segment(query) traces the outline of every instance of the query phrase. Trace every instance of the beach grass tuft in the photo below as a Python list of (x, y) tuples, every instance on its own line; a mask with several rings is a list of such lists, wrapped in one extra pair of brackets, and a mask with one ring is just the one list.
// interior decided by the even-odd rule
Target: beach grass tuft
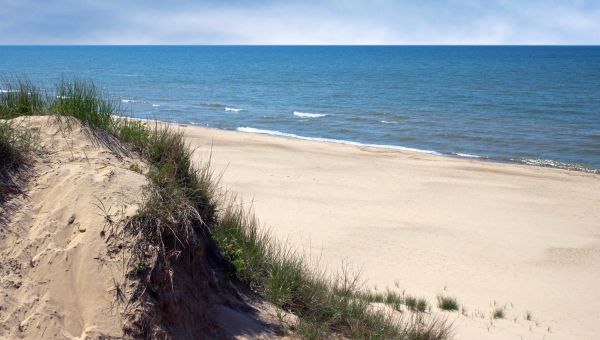
[(49, 104), (49, 112), (63, 116), (71, 116), (76, 118), (86, 125), (91, 127), (109, 130), (113, 115), (116, 115), (119, 111), (118, 105), (113, 101), (105, 97), (102, 91), (92, 82), (77, 80), (68, 81), (63, 79), (56, 85), (55, 99)]
[(9, 119), (25, 115), (39, 114), (45, 110), (47, 101), (41, 90), (25, 78), (13, 77), (15, 78), (4, 78), (0, 85), (0, 119)]
[(442, 295), (438, 295), (437, 300), (438, 304), (438, 308), (442, 310), (451, 311), (456, 311), (459, 309), (459, 305), (456, 299), (457, 298)]
[(504, 309), (499, 307), (495, 309), (492, 316), (493, 316), (493, 319), (502, 319), (506, 316), (505, 315)]

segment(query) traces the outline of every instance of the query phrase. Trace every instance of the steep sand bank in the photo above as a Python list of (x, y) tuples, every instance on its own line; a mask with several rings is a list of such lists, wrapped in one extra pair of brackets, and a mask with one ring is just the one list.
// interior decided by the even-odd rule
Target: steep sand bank
[[(124, 337), (123, 326), (131, 323), (129, 317), (136, 312), (135, 302), (130, 299), (137, 280), (129, 275), (132, 237), (126, 233), (118, 234), (127, 219), (136, 214), (149, 191), (147, 177), (139, 172), (148, 172), (146, 163), (134, 155), (123, 151), (118, 143), (103, 143), (90, 135), (90, 131), (73, 120), (69, 131), (53, 117), (23, 117), (14, 119), (15, 125), (37, 135), (42, 152), (32, 158), (31, 167), (26, 173), (27, 180), (22, 189), (24, 195), (14, 196), (9, 205), (0, 205), (0, 339), (115, 339)], [(174, 285), (164, 290), (176, 289), (180, 294), (171, 299), (168, 293), (153, 313), (179, 319), (157, 325), (173, 338), (207, 337), (246, 339), (253, 338), (273, 338), (280, 330), (275, 307), (237, 289), (231, 283), (213, 282), (201, 285), (190, 279), (185, 265), (180, 265), (173, 271)], [(199, 278), (201, 270), (211, 270), (205, 257), (199, 256), (190, 271)]]
[[(212, 164), (216, 171), (224, 173), (223, 182), (254, 206), (257, 216), (280, 239), (320, 260), (334, 273), (345, 263), (360, 270), (369, 287), (390, 288), (426, 297), (433, 304), (438, 293), (456, 296), (465, 313), (448, 313), (449, 318), (455, 321), (457, 338), (594, 339), (600, 331), (600, 230), (600, 175), (510, 164), (500, 164), (406, 152), (299, 140), (191, 127), (184, 130), (199, 159), (207, 160), (212, 152)], [(501, 320), (492, 320), (491, 315), (496, 308), (504, 308), (506, 317)], [(525, 320), (528, 311), (534, 319)]]

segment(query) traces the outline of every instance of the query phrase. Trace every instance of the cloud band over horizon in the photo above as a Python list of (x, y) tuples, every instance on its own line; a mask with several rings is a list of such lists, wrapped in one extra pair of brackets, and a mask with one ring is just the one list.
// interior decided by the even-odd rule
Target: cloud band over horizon
[(425, 44), (429, 45), (440, 44), (600, 44), (600, 2), (583, 0), (543, 1), (492, 0), (488, 1), (462, 0), (441, 1), (435, 0), (314, 1), (304, 0), (268, 1), (199, 1), (183, 0), (176, 1), (134, 0), (130, 1), (50, 0), (42, 2), (31, 0), (0, 0), (0, 44), (282, 44), (286, 45), (307, 44), (391, 44)]

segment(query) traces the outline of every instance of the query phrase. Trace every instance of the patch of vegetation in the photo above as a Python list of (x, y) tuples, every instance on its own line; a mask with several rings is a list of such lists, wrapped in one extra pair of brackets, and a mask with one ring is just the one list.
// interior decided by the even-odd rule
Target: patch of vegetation
[(529, 311), (527, 311), (525, 315), (525, 320), (530, 321), (532, 321), (533, 317), (531, 312)]
[(456, 299), (456, 298), (440, 295), (437, 298), (438, 306), (440, 309), (448, 311), (455, 311), (459, 309), (459, 305)]
[(16, 173), (29, 163), (30, 154), (35, 148), (36, 141), (35, 136), (30, 133), (27, 129), (22, 128), (11, 121), (6, 121), (0, 120), (0, 203), (2, 203), (7, 199), (9, 195), (19, 192)]
[(503, 319), (505, 316), (504, 309), (502, 308), (496, 308), (493, 313), (493, 319)]
[(0, 119), (9, 119), (20, 116), (38, 114), (46, 109), (46, 99), (41, 90), (26, 79), (20, 78), (5, 78), (0, 86)]
[(63, 79), (57, 85), (55, 98), (49, 105), (50, 112), (56, 114), (64, 116), (70, 116), (76, 118), (86, 125), (95, 128), (110, 130), (113, 120), (113, 116), (119, 112), (119, 107), (115, 103), (104, 96), (102, 92), (93, 83), (79, 80), (67, 81)]
[(129, 166), (129, 170), (140, 174), (143, 174), (143, 171), (141, 167), (136, 163), (134, 163)]
[(404, 302), (406, 306), (410, 311), (419, 312), (424, 312), (427, 310), (428, 304), (426, 300), (422, 298), (418, 298), (414, 296), (408, 295), (404, 298)]

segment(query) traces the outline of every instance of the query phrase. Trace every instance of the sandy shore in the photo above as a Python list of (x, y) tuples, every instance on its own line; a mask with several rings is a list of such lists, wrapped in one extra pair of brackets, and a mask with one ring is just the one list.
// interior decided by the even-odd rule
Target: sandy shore
[[(600, 331), (600, 175), (509, 164), (501, 164), (407, 152), (291, 139), (191, 127), (184, 127), (188, 139), (197, 150), (198, 157), (207, 160), (211, 151), (213, 168), (223, 173), (223, 183), (253, 204), (257, 216), (280, 239), (316, 258), (333, 273), (345, 263), (360, 271), (368, 287), (390, 288), (425, 297), (435, 306), (435, 296), (442, 293), (456, 297), (465, 308), (464, 313), (446, 313), (455, 322), (457, 338), (594, 339)], [(493, 320), (490, 316), (496, 308), (504, 308), (506, 318)], [(531, 312), (532, 320), (525, 320), (526, 312)]]

